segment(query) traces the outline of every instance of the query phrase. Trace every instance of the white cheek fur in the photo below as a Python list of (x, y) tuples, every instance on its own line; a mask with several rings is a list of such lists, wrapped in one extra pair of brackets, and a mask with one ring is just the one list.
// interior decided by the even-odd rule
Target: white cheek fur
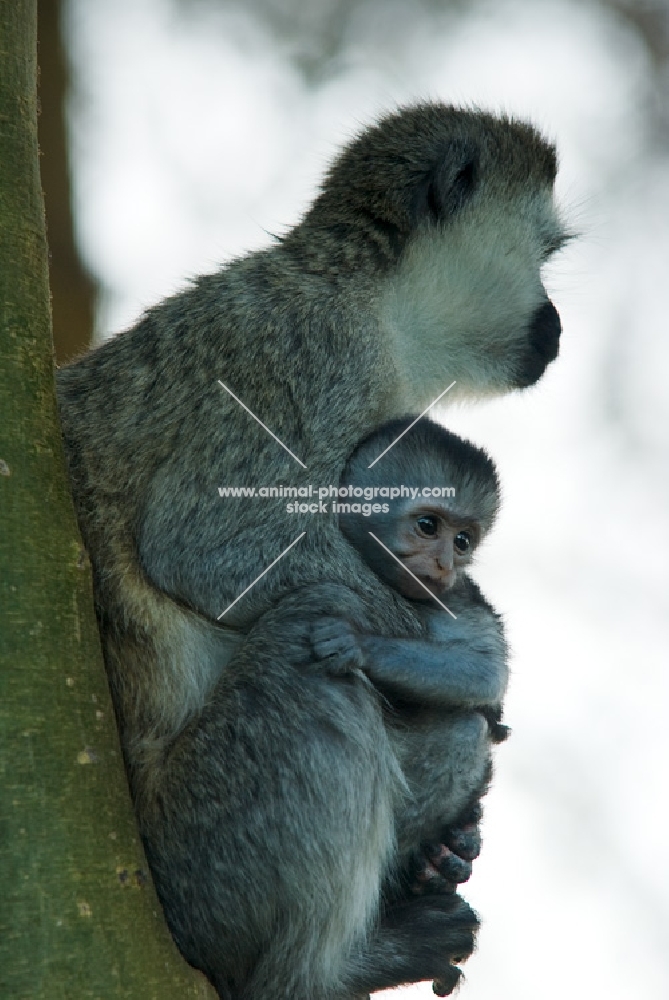
[(471, 396), (473, 386), (480, 396), (505, 390), (514, 385), (514, 345), (518, 348), (515, 357), (521, 357), (531, 317), (546, 295), (541, 282), (540, 215), (553, 216), (552, 204), (535, 198), (534, 203), (496, 206), (482, 201), (476, 210), (465, 211), (457, 222), (441, 229), (431, 227), (419, 232), (407, 249), (399, 265), (387, 281), (380, 297), (380, 317), (399, 371), (404, 372), (404, 392), (408, 406), (425, 406), (454, 379), (457, 383), (449, 395), (449, 402), (461, 395)]

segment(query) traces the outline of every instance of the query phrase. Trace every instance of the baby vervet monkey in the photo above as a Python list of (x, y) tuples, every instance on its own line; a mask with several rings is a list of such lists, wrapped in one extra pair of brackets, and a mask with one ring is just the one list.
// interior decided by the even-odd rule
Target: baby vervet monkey
[[(475, 587), (475, 599), (468, 601), (462, 587), (456, 590), (457, 616), (449, 609), (449, 595), (459, 582), (473, 589), (472, 581), (461, 580), (478, 546), (489, 531), (499, 508), (499, 483), (494, 463), (482, 450), (431, 421), (393, 420), (367, 437), (354, 452), (343, 473), (340, 485), (367, 488), (380, 484), (406, 488), (407, 494), (367, 514), (351, 511), (352, 504), (340, 505), (340, 529), (379, 578), (412, 602), (424, 634), (418, 640), (359, 633), (344, 619), (324, 618), (311, 627), (315, 652), (333, 673), (360, 668), (395, 707), (466, 708), (481, 712), (488, 722), (491, 742), (502, 742), (509, 730), (500, 723), (501, 705), (507, 682), (506, 649), (500, 620)], [(437, 872), (443, 877), (444, 889), (467, 879), (480, 847), (478, 828), (480, 809), (476, 803), (462, 822), (445, 832), (445, 843), (423, 845), (422, 856), (412, 862), (419, 883), (431, 879), (431, 888), (438, 887)], [(368, 466), (394, 442), (391, 449), (372, 469)]]

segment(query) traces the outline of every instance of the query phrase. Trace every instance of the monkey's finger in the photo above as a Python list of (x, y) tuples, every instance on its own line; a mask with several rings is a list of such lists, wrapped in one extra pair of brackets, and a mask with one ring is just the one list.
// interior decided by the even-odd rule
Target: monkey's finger
[(507, 740), (511, 733), (511, 728), (503, 723), (496, 722), (492, 724), (489, 723), (490, 738), (496, 745)]
[[(346, 621), (334, 619), (327, 619), (323, 621), (315, 623), (312, 629), (312, 645), (315, 653), (320, 659), (337, 660), (339, 670), (343, 661), (349, 669), (363, 666), (364, 657), (354, 632)], [(328, 666), (334, 666), (329, 662)]]
[(348, 674), (360, 668), (359, 658), (346, 652), (323, 657), (323, 666), (328, 672), (334, 675), (341, 675)]
[(461, 828), (450, 829), (445, 836), (444, 841), (448, 848), (457, 856), (467, 862), (471, 862), (479, 856), (481, 851), (481, 836), (479, 826), (469, 826)]
[(438, 870), (430, 861), (423, 857), (420, 861), (416, 863), (411, 882), (410, 888), (413, 893), (421, 893), (426, 890), (432, 891), (436, 886), (440, 887), (444, 880)]
[(318, 636), (312, 639), (313, 647), (323, 656), (327, 656), (344, 651), (354, 646), (349, 636), (344, 636), (339, 635), (326, 638)]
[(341, 658), (345, 658), (352, 665), (358, 666), (363, 666), (363, 654), (358, 644), (353, 637), (340, 636), (327, 640), (313, 642), (313, 647), (318, 656), (323, 659), (336, 656)]
[(354, 636), (354, 631), (348, 622), (342, 619), (330, 618), (326, 617), (312, 623), (311, 634), (313, 639), (323, 640), (333, 638), (344, 636)]
[(472, 870), (471, 861), (466, 860), (454, 853), (445, 844), (427, 845), (425, 852), (430, 866), (437, 870), (442, 877), (449, 883), (459, 884), (466, 881), (470, 878)]
[(472, 871), (472, 862), (465, 860), (447, 849), (448, 853), (435, 865), (446, 881), (458, 884), (465, 882), (470, 878)]

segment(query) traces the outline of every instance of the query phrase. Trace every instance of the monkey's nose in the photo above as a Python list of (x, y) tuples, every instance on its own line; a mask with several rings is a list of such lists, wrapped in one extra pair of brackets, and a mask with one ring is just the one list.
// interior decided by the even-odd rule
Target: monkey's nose
[(522, 388), (534, 384), (544, 372), (548, 364), (557, 357), (561, 332), (561, 323), (559, 315), (552, 302), (547, 298), (535, 312), (530, 323), (528, 351), (522, 362), (518, 378), (518, 387)]
[(547, 364), (557, 357), (561, 332), (561, 323), (559, 314), (549, 298), (538, 308), (533, 317), (530, 328), (530, 341), (533, 348), (542, 360)]

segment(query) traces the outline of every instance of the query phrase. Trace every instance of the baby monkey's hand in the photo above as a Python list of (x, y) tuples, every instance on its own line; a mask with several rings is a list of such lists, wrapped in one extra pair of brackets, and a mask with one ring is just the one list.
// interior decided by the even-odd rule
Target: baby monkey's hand
[(356, 634), (349, 622), (343, 619), (328, 617), (323, 617), (313, 623), (311, 629), (311, 642), (316, 657), (321, 660), (328, 671), (338, 675), (344, 674), (363, 667), (364, 657)]

